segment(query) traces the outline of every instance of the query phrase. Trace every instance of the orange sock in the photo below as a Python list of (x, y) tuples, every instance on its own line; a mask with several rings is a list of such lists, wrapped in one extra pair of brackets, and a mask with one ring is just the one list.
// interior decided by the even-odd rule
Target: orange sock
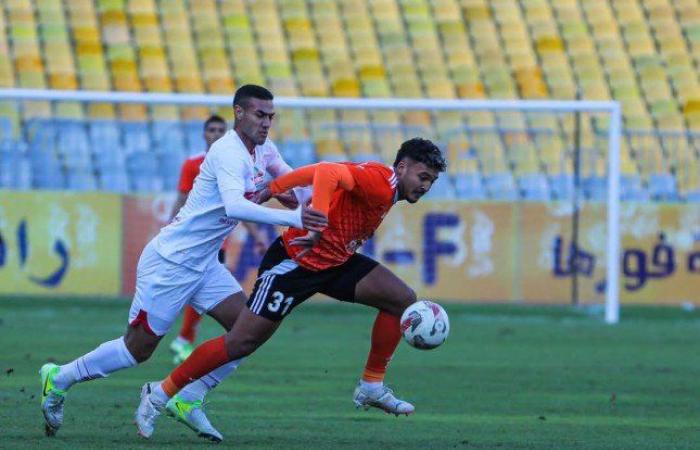
[(201, 320), (201, 316), (196, 312), (196, 310), (189, 305), (186, 305), (183, 320), (182, 326), (179, 333), (180, 337), (192, 343), (195, 341), (196, 334), (198, 326)]
[(173, 396), (189, 383), (200, 378), (215, 369), (225, 364), (230, 361), (226, 347), (224, 336), (219, 337), (209, 340), (196, 347), (192, 354), (180, 365), (172, 371), (162, 384), (162, 388), (169, 398)]
[(363, 375), (362, 380), (369, 382), (382, 382), (384, 378), (387, 367), (401, 339), (400, 322), (400, 318), (381, 311), (380, 311), (375, 320), (372, 332), (371, 343), (371, 347)]

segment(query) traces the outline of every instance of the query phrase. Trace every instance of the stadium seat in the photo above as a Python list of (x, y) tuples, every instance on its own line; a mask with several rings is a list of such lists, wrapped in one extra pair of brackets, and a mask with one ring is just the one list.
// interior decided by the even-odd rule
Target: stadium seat
[(127, 156), (127, 172), (130, 183), (131, 190), (138, 192), (158, 192), (162, 190), (162, 180), (157, 171), (158, 162), (154, 153), (143, 151), (135, 151)]
[(607, 191), (607, 181), (603, 176), (591, 175), (582, 178), (581, 182), (585, 198), (595, 201), (603, 201), (606, 199)]
[(139, 152), (147, 152), (152, 150), (148, 127), (146, 123), (136, 122), (123, 122), (121, 125), (124, 145), (124, 149), (127, 154)]
[[(700, 63), (700, 7), (694, 1), (620, 0), (605, 2), (534, 0), (343, 0), (258, 0), (203, 0), (194, 8), (185, 0), (106, 1), (76, 0), (69, 2), (9, 1), (0, 20), (0, 54), (12, 55), (0, 61), (0, 86), (70, 89), (229, 93), (246, 82), (270, 85), (277, 96), (410, 97), (445, 98), (574, 98), (579, 91), (585, 99), (621, 100), (626, 128), (679, 133), (700, 129), (700, 82), (696, 69)], [(484, 180), (482, 192), (492, 197), (490, 187), (508, 172), (524, 198), (556, 197), (566, 192), (570, 159), (563, 153), (572, 136), (562, 120), (542, 121), (530, 114), (466, 114), (459, 116), (417, 113), (397, 115), (389, 130), (376, 113), (362, 122), (372, 128), (364, 137), (342, 128), (358, 121), (338, 114), (336, 118), (287, 110), (280, 117), (275, 130), (281, 148), (305, 148), (295, 160), (311, 162), (318, 156), (331, 159), (390, 160), (395, 146), (410, 135), (419, 134), (446, 141), (455, 128), (478, 135), (472, 146), (480, 163), (470, 177), (454, 177), (456, 195), (478, 195), (478, 180)], [(113, 152), (155, 152), (160, 175), (168, 173), (167, 148), (178, 154), (202, 151), (201, 124), (208, 108), (164, 106), (147, 109), (139, 105), (124, 105), (34, 102), (21, 109), (7, 108), (0, 111), (0, 139), (16, 139), (24, 121), (30, 154), (39, 146), (49, 145), (63, 169), (89, 168), (89, 154), (99, 155), (103, 147)], [(623, 198), (638, 199), (653, 192), (663, 197), (672, 177), (678, 187), (676, 195), (684, 195), (669, 139), (630, 140)], [(495, 128), (549, 130), (540, 136), (535, 131), (526, 151), (494, 139)], [(84, 121), (81, 131), (38, 131), (30, 123), (37, 118)], [(596, 143), (595, 131), (606, 124), (592, 122), (585, 126), (582, 139), (589, 147)], [(590, 196), (598, 192), (594, 179), (602, 174), (586, 174)], [(173, 123), (185, 123), (180, 129), (171, 128)], [(101, 124), (116, 119), (125, 123)]]
[(530, 174), (521, 176), (518, 181), (521, 197), (526, 200), (547, 201), (550, 197), (550, 193), (546, 177), (544, 175), (537, 173)]
[(573, 196), (574, 188), (574, 179), (570, 174), (560, 173), (550, 177), (549, 181), (551, 190), (551, 196), (552, 200), (562, 201), (571, 200)]
[(663, 201), (674, 201), (678, 199), (675, 178), (670, 174), (662, 173), (660, 174), (651, 174), (648, 181), (649, 187), (649, 193), (652, 199)]
[(93, 191), (97, 189), (97, 183), (93, 172), (88, 170), (71, 168), (72, 169), (67, 171), (67, 183), (66, 187), (68, 190), (83, 191)]
[(439, 177), (433, 184), (432, 188), (425, 194), (424, 199), (452, 199), (456, 198), (455, 188), (452, 181), (448, 175), (444, 175)]
[(494, 200), (516, 200), (518, 196), (514, 179), (510, 172), (501, 172), (485, 176), (484, 181), (485, 187), (489, 197)]
[(648, 191), (644, 189), (640, 177), (636, 175), (625, 175), (621, 177), (620, 190), (621, 200), (626, 201), (649, 201), (649, 195)]
[(3, 139), (0, 143), (0, 188), (13, 188), (16, 184), (15, 179), (13, 174), (17, 167), (22, 156), (16, 150), (16, 143), (10, 139)]
[(478, 173), (463, 173), (454, 175), (453, 180), (455, 190), (456, 198), (466, 200), (482, 200), (486, 198), (486, 194), (481, 177)]
[(33, 177), (32, 184), (36, 189), (59, 190), (66, 188), (65, 175), (63, 170), (57, 158), (48, 152), (35, 152), (30, 155), (30, 163), (32, 167), (32, 173)]

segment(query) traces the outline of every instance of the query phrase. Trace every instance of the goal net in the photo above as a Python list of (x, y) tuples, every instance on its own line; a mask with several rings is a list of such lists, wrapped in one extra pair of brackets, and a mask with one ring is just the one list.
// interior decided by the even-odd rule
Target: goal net
[[(417, 205), (398, 204), (362, 250), (390, 267), (422, 296), (437, 300), (590, 305), (605, 305), (605, 321), (615, 323), (619, 316), (618, 278), (620, 247), (619, 174), (625, 161), (620, 149), (621, 117), (617, 102), (574, 101), (275, 98), (276, 118), (270, 135), (292, 168), (322, 160), (382, 161), (391, 164), (402, 141), (417, 136), (433, 140), (445, 153), (449, 169)], [(202, 135), (203, 122), (212, 112), (231, 120), (231, 96), (14, 90), (0, 90), (0, 188), (39, 195), (38, 191), (98, 193), (121, 200), (121, 260), (133, 260), (147, 236), (153, 235), (167, 218), (183, 160), (206, 149)], [(243, 236), (231, 263), (238, 277), (249, 277), (256, 260)], [(121, 293), (128, 293), (131, 267), (121, 263), (119, 281)], [(87, 237), (78, 232), (73, 238), (62, 236), (75, 246)], [(84, 265), (101, 264), (98, 258), (85, 257)], [(95, 212), (92, 222), (109, 220)], [(138, 238), (129, 237), (134, 228), (141, 228)]]

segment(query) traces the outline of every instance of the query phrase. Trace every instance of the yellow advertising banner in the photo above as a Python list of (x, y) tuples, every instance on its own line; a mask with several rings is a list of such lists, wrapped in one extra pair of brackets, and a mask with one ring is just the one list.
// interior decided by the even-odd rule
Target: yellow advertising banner
[[(413, 205), (399, 203), (387, 216), (373, 237), (360, 250), (386, 265), (425, 298), (471, 302), (571, 303), (575, 276), (580, 302), (603, 302), (606, 282), (606, 208), (599, 204), (585, 204), (580, 214), (578, 245), (572, 245), (573, 217), (571, 203), (426, 201)], [(621, 212), (622, 247), (619, 270), (621, 300), (627, 303), (676, 304), (700, 301), (700, 205), (679, 204), (625, 203)], [(133, 293), (135, 266), (141, 249), (167, 220), (167, 198), (163, 196), (141, 197), (124, 199), (124, 295)], [(243, 227), (237, 227), (227, 241), (227, 265), (247, 293), (252, 289), (261, 255), (256, 253), (253, 240)], [(271, 243), (280, 230), (268, 225), (260, 225)]]
[[(546, 303), (565, 303), (570, 301), (575, 276), (580, 302), (603, 302), (606, 283), (606, 208), (600, 204), (586, 204), (582, 210), (579, 219), (578, 245), (573, 244), (573, 217), (571, 204), (523, 202), (432, 202), (397, 206), (387, 217), (373, 239), (362, 250), (384, 263), (405, 280), (423, 297), (464, 301), (500, 301)], [(685, 302), (700, 303), (700, 204), (624, 203), (621, 212), (622, 249), (619, 264), (621, 300), (626, 303), (675, 304)]]
[[(362, 247), (362, 252), (382, 262), (425, 298), (470, 302), (569, 303), (576, 284), (580, 302), (603, 302), (606, 283), (606, 208), (600, 204), (585, 204), (580, 213), (578, 239), (574, 245), (572, 207), (569, 203), (424, 201), (414, 205), (400, 203), (391, 211), (373, 237)], [(173, 195), (141, 196), (120, 196), (101, 193), (83, 194), (36, 192), (21, 193), (2, 191), (0, 195), (0, 294), (65, 294), (132, 295), (136, 264), (142, 248), (168, 220)], [(623, 203), (621, 210), (622, 245), (619, 264), (621, 300), (625, 303), (676, 304), (685, 302), (700, 303), (700, 204)], [(226, 264), (248, 293), (252, 287), (261, 258), (250, 235), (239, 226), (228, 239)], [(271, 242), (278, 234), (279, 229), (264, 224), (261, 229)]]
[(115, 296), (119, 294), (121, 274), (121, 196), (102, 193), (30, 192), (0, 191), (0, 294), (85, 294)]

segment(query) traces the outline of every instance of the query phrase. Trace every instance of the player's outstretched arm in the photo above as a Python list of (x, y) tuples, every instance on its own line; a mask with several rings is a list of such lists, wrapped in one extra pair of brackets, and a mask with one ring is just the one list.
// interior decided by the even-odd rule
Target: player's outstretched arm
[(271, 195), (277, 195), (293, 188), (313, 185), (312, 204), (313, 208), (327, 215), (331, 199), (336, 189), (339, 188), (350, 191), (354, 189), (356, 184), (354, 177), (348, 167), (342, 164), (326, 162), (322, 162), (316, 164), (302, 167), (279, 177), (272, 181), (269, 186)]
[(213, 171), (227, 217), (243, 221), (295, 227), (310, 230), (315, 230), (321, 228), (327, 224), (326, 215), (315, 211), (305, 211), (305, 208), (298, 208), (293, 211), (269, 208), (250, 201), (244, 197), (245, 186), (246, 156), (234, 151), (224, 145), (216, 145), (222, 141), (217, 141), (212, 147), (205, 160), (204, 170)]
[(224, 190), (221, 194), (227, 216), (237, 220), (258, 223), (263, 223), (301, 228), (313, 231), (319, 231), (327, 226), (327, 215), (308, 208), (300, 207), (293, 211), (270, 208), (259, 205), (244, 198), (242, 191), (236, 190)]

